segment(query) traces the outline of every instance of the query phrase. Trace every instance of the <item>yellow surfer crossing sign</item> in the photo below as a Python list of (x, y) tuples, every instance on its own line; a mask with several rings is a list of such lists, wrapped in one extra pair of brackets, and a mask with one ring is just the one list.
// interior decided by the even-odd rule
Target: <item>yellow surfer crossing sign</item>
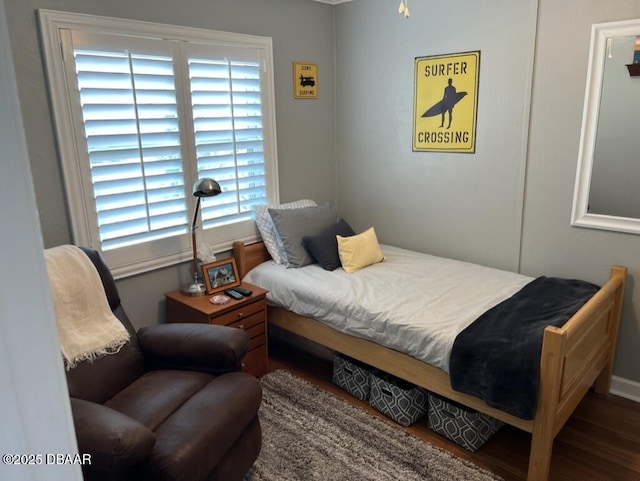
[(480, 51), (461, 53), (415, 58), (415, 75), (413, 151), (419, 151), (475, 153)]

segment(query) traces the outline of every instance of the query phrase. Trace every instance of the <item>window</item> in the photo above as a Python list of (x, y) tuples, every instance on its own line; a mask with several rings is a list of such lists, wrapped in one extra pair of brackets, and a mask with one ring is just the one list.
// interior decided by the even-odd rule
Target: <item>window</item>
[(40, 10), (43, 42), (57, 134), (75, 243), (98, 248), (118, 277), (190, 259), (190, 227), (195, 201), (190, 189), (198, 178), (211, 177), (220, 183), (223, 192), (215, 197), (202, 199), (202, 227), (199, 242), (206, 242), (216, 249), (228, 249), (233, 240), (253, 240), (258, 237), (251, 215), (252, 205), (278, 202), (271, 39), (259, 37), (132, 21)]

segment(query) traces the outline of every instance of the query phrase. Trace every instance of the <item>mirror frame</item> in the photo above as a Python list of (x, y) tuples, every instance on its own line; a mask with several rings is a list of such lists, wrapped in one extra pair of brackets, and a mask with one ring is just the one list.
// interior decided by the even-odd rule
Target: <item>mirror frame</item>
[(587, 78), (580, 143), (571, 218), (571, 226), (640, 234), (640, 218), (623, 217), (600, 214), (593, 214), (588, 212), (589, 195), (593, 166), (593, 161), (601, 98), (605, 59), (608, 39), (616, 37), (640, 35), (640, 19), (593, 24), (591, 30), (590, 53), (587, 74)]

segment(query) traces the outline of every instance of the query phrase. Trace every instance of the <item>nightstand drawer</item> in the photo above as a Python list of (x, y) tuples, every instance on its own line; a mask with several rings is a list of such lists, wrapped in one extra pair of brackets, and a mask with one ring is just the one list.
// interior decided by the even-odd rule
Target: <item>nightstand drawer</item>
[[(251, 336), (251, 330), (249, 330), (250, 339), (249, 346), (249, 351), (251, 351), (257, 348), (266, 344), (266, 336), (264, 332), (261, 333), (255, 336)], [(254, 330), (257, 326), (253, 328)]]
[[(256, 313), (247, 317), (243, 317), (237, 321), (226, 324), (231, 327), (236, 327), (247, 330), (257, 325), (261, 325), (264, 333), (265, 311), (260, 311)], [(215, 319), (215, 324), (221, 324), (217, 321), (220, 319)]]
[(264, 311), (267, 303), (263, 300), (244, 305), (226, 314), (212, 318), (213, 323), (217, 324), (230, 325), (235, 322), (240, 321), (258, 312), (263, 311), (261, 315), (264, 317)]
[[(253, 324), (249, 326), (244, 325), (242, 321), (228, 325), (228, 327), (234, 327), (244, 329), (248, 334), (250, 339), (249, 350), (253, 349), (258, 346), (265, 343), (266, 339), (265, 324), (261, 316), (255, 315), (250, 319), (252, 320), (259, 319), (259, 322)], [(261, 341), (258, 339), (262, 339)]]

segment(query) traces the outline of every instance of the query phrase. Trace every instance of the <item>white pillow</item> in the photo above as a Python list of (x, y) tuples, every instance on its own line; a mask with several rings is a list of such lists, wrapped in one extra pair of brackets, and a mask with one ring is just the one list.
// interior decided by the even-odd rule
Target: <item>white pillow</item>
[(296, 201), (277, 205), (259, 205), (253, 207), (256, 224), (266, 248), (275, 263), (280, 264), (287, 264), (286, 252), (283, 244), (278, 235), (268, 210), (269, 208), (280, 209), (292, 209), (316, 206), (316, 202), (308, 199), (304, 199)]

